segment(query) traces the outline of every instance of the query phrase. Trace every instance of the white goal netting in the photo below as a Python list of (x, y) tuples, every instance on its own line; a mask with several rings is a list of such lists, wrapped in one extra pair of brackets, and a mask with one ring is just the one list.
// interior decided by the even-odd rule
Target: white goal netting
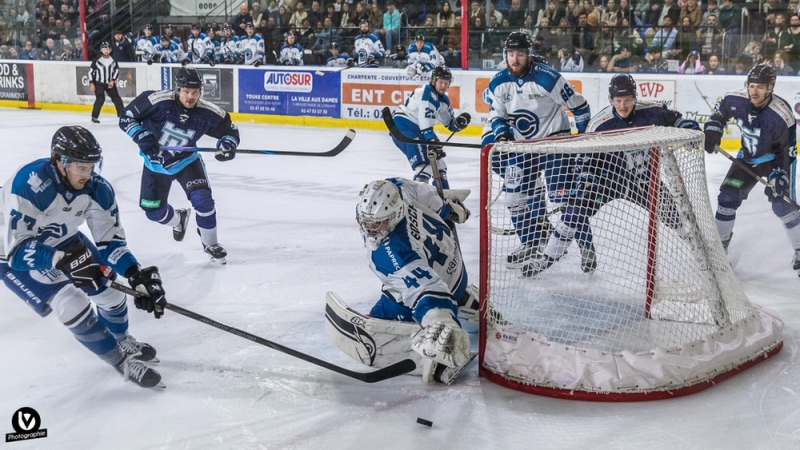
[(482, 177), (482, 298), (486, 298), (481, 331), (481, 373), (496, 382), (521, 390), (548, 395), (597, 400), (636, 400), (668, 397), (698, 391), (773, 354), (782, 348), (780, 318), (751, 304), (737, 282), (718, 237), (707, 190), (702, 132), (675, 128), (651, 127), (629, 131), (591, 134), (519, 143), (501, 143), (484, 150)]

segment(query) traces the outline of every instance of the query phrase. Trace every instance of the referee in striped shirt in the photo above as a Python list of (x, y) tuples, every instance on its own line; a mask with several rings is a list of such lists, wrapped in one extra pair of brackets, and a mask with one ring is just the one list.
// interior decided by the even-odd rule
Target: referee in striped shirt
[(111, 52), (111, 45), (107, 42), (101, 43), (101, 56), (94, 61), (90, 67), (89, 73), (90, 87), (95, 94), (96, 98), (92, 112), (92, 123), (100, 123), (98, 117), (105, 100), (105, 93), (107, 91), (116, 109), (118, 116), (122, 114), (124, 106), (117, 89), (116, 84), (119, 74), (118, 62), (110, 56)]

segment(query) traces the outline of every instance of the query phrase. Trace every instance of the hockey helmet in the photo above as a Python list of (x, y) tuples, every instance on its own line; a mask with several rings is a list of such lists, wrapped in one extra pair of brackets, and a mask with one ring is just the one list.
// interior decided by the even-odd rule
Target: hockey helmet
[(107, 41), (103, 41), (100, 46), (101, 49), (111, 49), (111, 46), (109, 42)]
[(191, 88), (202, 89), (203, 85), (202, 79), (196, 69), (190, 66), (186, 66), (179, 69), (175, 79), (175, 87), (177, 92), (181, 88)]
[(405, 46), (401, 44), (397, 44), (394, 49), (394, 53), (406, 52), (406, 48)]
[(162, 43), (165, 42), (171, 42), (171, 38), (170, 37), (166, 35), (162, 35), (160, 38), (160, 40)]
[(452, 73), (448, 67), (444, 66), (436, 66), (431, 72), (431, 80), (430, 82), (433, 86), (439, 79), (446, 80), (451, 83), (453, 78)]
[(221, 28), (222, 31), (230, 31), (231, 29), (230, 25), (228, 23), (224, 23)]
[(54, 165), (57, 160), (65, 167), (71, 162), (90, 163), (99, 165), (102, 160), (102, 150), (99, 144), (95, 138), (86, 128), (79, 126), (63, 126), (56, 131), (52, 138), (51, 145), (51, 161)]
[(635, 81), (631, 75), (626, 73), (621, 73), (613, 76), (609, 85), (609, 102), (615, 97), (633, 96), (635, 100), (637, 97), (637, 86)]
[(506, 40), (503, 50), (503, 56), (504, 60), (507, 60), (507, 51), (512, 50), (518, 50), (525, 51), (529, 58), (533, 53), (533, 42), (531, 37), (528, 33), (520, 31), (514, 31), (509, 34)]
[(245, 29), (254, 29), (254, 24), (251, 22), (247, 22), (245, 25)]
[(748, 73), (745, 87), (749, 86), (749, 84), (766, 84), (771, 92), (776, 82), (776, 72), (774, 68), (765, 64), (757, 64)]
[(413, 39), (416, 41), (426, 41), (425, 36), (421, 34), (416, 34), (415, 38)]
[(148, 30), (152, 31), (153, 28), (151, 24), (147, 23), (149, 24), (146, 24), (143, 28), (143, 30)]
[(388, 180), (378, 180), (367, 184), (359, 194), (359, 199), (356, 209), (356, 219), (365, 243), (370, 249), (375, 250), (386, 237), (392, 232), (399, 222), (405, 218), (406, 206), (396, 185)]
[(201, 30), (201, 27), (199, 23), (193, 23), (191, 26), (191, 30)]

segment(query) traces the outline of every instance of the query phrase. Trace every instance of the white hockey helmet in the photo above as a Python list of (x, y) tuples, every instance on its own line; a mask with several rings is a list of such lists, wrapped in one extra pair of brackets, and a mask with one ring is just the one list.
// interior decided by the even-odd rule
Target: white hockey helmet
[(359, 199), (356, 209), (356, 219), (360, 227), (361, 233), (365, 242), (372, 250), (377, 249), (380, 244), (405, 216), (406, 204), (402, 199), (396, 184), (386, 180), (378, 180), (368, 183), (359, 194)]

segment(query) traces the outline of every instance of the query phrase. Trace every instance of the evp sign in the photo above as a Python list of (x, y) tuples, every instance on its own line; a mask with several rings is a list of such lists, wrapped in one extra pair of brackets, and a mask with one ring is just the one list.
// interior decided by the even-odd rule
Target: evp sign
[(637, 85), (639, 93), (639, 100), (647, 101), (665, 105), (669, 108), (674, 108), (675, 100), (675, 80), (643, 80), (641, 81), (637, 81)]
[(242, 68), (238, 70), (239, 82), (239, 112), (244, 113), (301, 116), (309, 116), (339, 118), (341, 98), (340, 93), (340, 74), (336, 72), (323, 72), (308, 70), (291, 71)]

